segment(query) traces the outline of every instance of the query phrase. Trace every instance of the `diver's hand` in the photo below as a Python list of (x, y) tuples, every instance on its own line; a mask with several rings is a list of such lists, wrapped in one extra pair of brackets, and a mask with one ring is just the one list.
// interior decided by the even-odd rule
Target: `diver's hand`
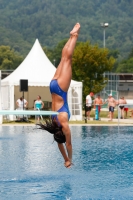
[(68, 161), (67, 160), (64, 164), (64, 165), (66, 168), (70, 168), (73, 164), (72, 162)]

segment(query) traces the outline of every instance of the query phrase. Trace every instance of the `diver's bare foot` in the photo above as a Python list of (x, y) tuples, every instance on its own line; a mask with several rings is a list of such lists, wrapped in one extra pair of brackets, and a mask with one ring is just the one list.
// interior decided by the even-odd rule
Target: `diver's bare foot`
[(76, 24), (70, 33), (70, 35), (78, 34), (78, 33), (80, 29), (80, 25), (81, 24), (77, 23)]

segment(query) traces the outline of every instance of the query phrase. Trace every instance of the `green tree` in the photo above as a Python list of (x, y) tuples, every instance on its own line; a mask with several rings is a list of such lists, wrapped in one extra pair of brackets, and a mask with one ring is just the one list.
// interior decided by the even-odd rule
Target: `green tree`
[(130, 53), (129, 54), (128, 59), (133, 58), (133, 48), (132, 48)]
[(117, 50), (109, 50), (108, 57), (112, 57), (116, 59), (116, 63), (115, 61), (114, 65), (112, 69), (112, 72), (116, 72), (116, 70), (120, 61), (120, 52)]
[(64, 0), (60, 1), (60, 0), (17, 0), (0, 0), (0, 45), (7, 45), (11, 47), (25, 56), (27, 54), (37, 37), (41, 43), (49, 48), (54, 47), (62, 40), (69, 37), (69, 32), (75, 23), (79, 21), (81, 25), (81, 31), (79, 37), (79, 41), (84, 41), (91, 40), (92, 44), (98, 43), (101, 46), (103, 46), (103, 31), (100, 27), (100, 23), (104, 21), (106, 15), (106, 20), (109, 24), (109, 26), (106, 30), (106, 47), (110, 49), (118, 49), (122, 58), (126, 58), (132, 46), (133, 36), (132, 31), (133, 33), (133, 14), (132, 10), (133, 6), (133, 0), (94, 0), (96, 1), (88, 0), (83, 0), (85, 1), (77, 0), (66, 1)]
[(53, 50), (46, 47), (43, 47), (43, 50), (46, 55), (51, 62), (54, 63), (52, 62), (53, 60)]
[(55, 64), (55, 67), (58, 67), (59, 64), (61, 59), (62, 50), (67, 41), (67, 39), (65, 39), (61, 41), (56, 45), (58, 46), (56, 46), (52, 49), (46, 48), (48, 47), (43, 47), (43, 49), (45, 53), (51, 62), (51, 63)]
[(123, 60), (118, 66), (116, 72), (119, 73), (133, 73), (133, 57), (127, 60)]
[(119, 55), (120, 54), (118, 50), (109, 50), (108, 57), (115, 57), (113, 58), (118, 59)]
[(133, 73), (133, 48), (132, 48), (127, 59), (122, 60), (120, 63), (118, 63), (116, 70), (117, 73)]
[(6, 70), (13, 69), (17, 69), (15, 68), (19, 66), (18, 65), (22, 62), (23, 58), (16, 53), (14, 52), (16, 51), (12, 50), (9, 46), (0, 46), (0, 70), (4, 70), (8, 69)]
[(108, 80), (103, 76), (104, 72), (111, 71), (115, 62), (115, 60), (112, 56), (108, 56), (109, 52), (108, 49), (99, 48), (97, 45), (92, 45), (88, 42), (82, 43), (84, 42), (82, 42), (78, 44), (75, 49), (72, 61), (72, 68), (73, 72), (72, 75), (72, 79), (79, 81), (83, 81), (83, 98), (85, 101), (85, 97), (90, 91), (94, 91), (92, 92), (97, 93), (103, 89), (107, 83)]
[(59, 64), (61, 59), (62, 50), (67, 41), (67, 39), (65, 39), (63, 40), (57, 44), (57, 46), (53, 49), (53, 53), (52, 57), (53, 55), (52, 59), (54, 60), (55, 59), (56, 66), (55, 64), (56, 68)]

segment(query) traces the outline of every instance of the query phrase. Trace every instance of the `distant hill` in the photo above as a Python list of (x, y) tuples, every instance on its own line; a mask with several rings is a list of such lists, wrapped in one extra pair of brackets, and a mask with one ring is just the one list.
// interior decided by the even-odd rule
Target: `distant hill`
[(80, 22), (81, 26), (79, 41), (83, 41), (90, 40), (92, 44), (97, 43), (101, 48), (103, 45), (103, 29), (100, 25), (101, 22), (105, 22), (109, 23), (109, 27), (106, 30), (106, 47), (110, 49), (118, 49), (120, 52), (123, 58), (127, 56), (133, 46), (133, 0), (82, 0), (73, 0), (69, 1), (65, 0), (0, 0), (0, 45), (8, 45), (12, 47), (23, 55), (26, 55), (31, 48), (36, 38), (38, 38), (42, 46), (46, 46), (51, 48), (58, 44), (62, 40), (69, 37), (69, 33), (73, 26), (76, 22)]

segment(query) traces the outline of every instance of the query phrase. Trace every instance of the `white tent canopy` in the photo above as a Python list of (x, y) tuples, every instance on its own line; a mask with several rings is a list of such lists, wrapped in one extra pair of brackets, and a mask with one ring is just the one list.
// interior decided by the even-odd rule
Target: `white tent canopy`
[[(9, 110), (15, 109), (15, 104), (16, 100), (22, 96), (22, 95), (19, 90), (19, 84), (21, 79), (27, 79), (28, 81), (28, 92), (25, 92), (24, 97), (28, 100), (29, 104), (28, 103), (29, 108), (32, 108), (33, 106), (34, 99), (36, 99), (36, 96), (39, 95), (41, 96), (43, 101), (51, 101), (51, 96), (49, 90), (49, 86), (50, 82), (53, 77), (56, 70), (55, 66), (52, 64), (45, 54), (37, 38), (31, 50), (27, 56), (24, 60), (17, 68), (17, 69), (8, 76), (1, 81), (2, 105), (3, 109), (11, 109)], [(78, 82), (72, 80), (70, 86), (68, 93), (68, 102), (71, 114), (71, 119), (81, 120), (82, 118), (82, 82)]]

